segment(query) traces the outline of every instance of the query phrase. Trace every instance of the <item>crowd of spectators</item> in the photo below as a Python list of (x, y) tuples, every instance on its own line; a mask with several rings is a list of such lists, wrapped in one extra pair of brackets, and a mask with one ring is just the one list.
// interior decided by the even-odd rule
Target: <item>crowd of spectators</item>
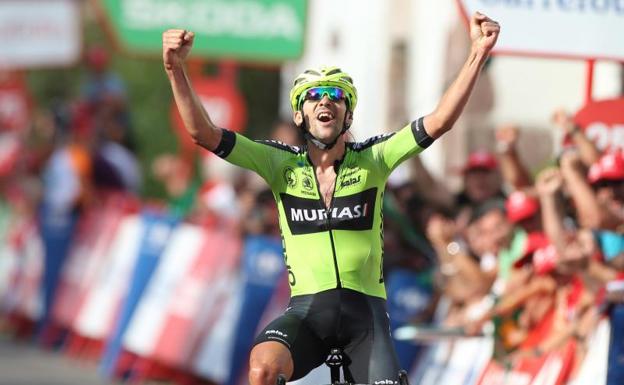
[[(449, 308), (442, 325), (463, 328), (468, 335), (479, 335), (487, 324), (494, 326), (495, 344), (494, 357), (510, 366), (521, 357), (537, 357), (561, 349), (571, 340), (576, 341), (576, 354), (571, 376), (581, 365), (591, 337), (599, 321), (606, 317), (611, 320), (608, 384), (622, 383), (622, 319), (624, 239), (624, 155), (620, 150), (600, 151), (564, 111), (556, 111), (553, 122), (564, 132), (565, 148), (549, 166), (537, 172), (533, 179), (516, 152), (520, 129), (505, 125), (496, 130), (496, 152), (480, 150), (471, 153), (462, 169), (463, 189), (457, 194), (444, 193), (440, 183), (424, 183), (435, 193), (424, 191), (413, 182), (392, 189), (394, 199), (398, 200), (415, 228), (423, 233), (434, 250), (435, 287), (439, 294), (431, 298), (436, 301), (444, 300)], [(401, 252), (415, 266), (425, 253), (415, 253), (415, 248), (407, 245)], [(394, 237), (386, 235), (386, 250), (394, 250)]]

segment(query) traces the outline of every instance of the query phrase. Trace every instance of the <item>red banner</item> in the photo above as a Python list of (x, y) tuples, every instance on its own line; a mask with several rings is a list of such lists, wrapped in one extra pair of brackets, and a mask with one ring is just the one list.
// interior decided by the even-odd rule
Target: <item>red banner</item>
[(588, 104), (578, 111), (575, 117), (575, 121), (586, 133), (588, 137), (594, 141), (599, 149), (609, 151), (618, 150), (624, 150), (624, 98), (613, 99), (593, 102)]

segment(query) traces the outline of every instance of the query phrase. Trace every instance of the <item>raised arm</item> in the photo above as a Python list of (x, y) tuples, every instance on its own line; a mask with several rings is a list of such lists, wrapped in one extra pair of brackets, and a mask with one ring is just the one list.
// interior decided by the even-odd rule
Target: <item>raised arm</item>
[(619, 219), (614, 216), (609, 209), (600, 202), (595, 192), (587, 181), (586, 172), (579, 153), (575, 151), (569, 151), (563, 153), (560, 160), (561, 166), (561, 172), (564, 179), (569, 188), (570, 194), (575, 205), (579, 222), (581, 226), (591, 229), (603, 228), (607, 229), (611, 228), (615, 228), (621, 223)]
[(595, 145), (576, 124), (571, 116), (566, 113), (564, 109), (557, 109), (553, 115), (553, 122), (562, 129), (567, 136), (570, 137), (574, 144), (578, 149), (582, 161), (585, 166), (589, 167), (600, 159), (601, 154)]
[(517, 149), (517, 144), (520, 132), (518, 127), (514, 125), (508, 124), (499, 127), (496, 132), (497, 151), (502, 175), (505, 182), (516, 190), (532, 186), (530, 174), (520, 159)]
[(165, 70), (170, 82), (176, 104), (186, 129), (192, 138), (194, 142), (211, 151), (217, 147), (221, 139), (221, 131), (211, 120), (193, 89), (185, 69), (184, 62), (192, 47), (195, 33), (179, 29), (171, 29), (163, 32), (163, 59)]
[(495, 44), (499, 34), (500, 28), (499, 24), (477, 11), (472, 17), (470, 23), (470, 35), (472, 42), (471, 51), (465, 63), (454, 81), (444, 94), (435, 110), (424, 118), (424, 127), (428, 135), (435, 139), (451, 129), (466, 104), (475, 84), (482, 67)]
[(563, 222), (563, 216), (561, 212), (558, 197), (563, 187), (564, 181), (558, 168), (549, 168), (539, 173), (536, 179), (536, 188), (539, 195), (542, 219), (544, 230), (550, 241), (556, 248), (558, 252), (562, 254), (564, 252), (567, 241), (565, 237), (565, 230)]

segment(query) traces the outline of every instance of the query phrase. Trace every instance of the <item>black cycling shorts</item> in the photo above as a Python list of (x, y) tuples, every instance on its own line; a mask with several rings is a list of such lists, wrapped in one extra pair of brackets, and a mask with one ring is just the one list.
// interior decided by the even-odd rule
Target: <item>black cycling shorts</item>
[(276, 341), (282, 343), (290, 350), (294, 365), (294, 372), (289, 381), (297, 380), (325, 362), (331, 348), (342, 348), (346, 369), (347, 380), (354, 383), (383, 384), (397, 383), (398, 378), (399, 364), (390, 334), (389, 319), (384, 299), (367, 295), (348, 289), (333, 289), (310, 295), (293, 296), (284, 314), (270, 323), (256, 338), (254, 345), (268, 341)]

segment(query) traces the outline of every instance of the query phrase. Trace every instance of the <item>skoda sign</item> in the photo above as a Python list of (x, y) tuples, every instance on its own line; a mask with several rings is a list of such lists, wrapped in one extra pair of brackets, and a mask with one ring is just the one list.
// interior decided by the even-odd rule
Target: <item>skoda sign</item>
[(197, 34), (192, 55), (208, 58), (234, 58), (238, 60), (272, 62), (298, 58), (302, 53), (305, 28), (306, 0), (98, 0), (99, 8), (123, 49), (131, 53), (142, 54), (160, 54), (162, 48), (161, 35), (164, 30), (172, 28), (189, 29)]

